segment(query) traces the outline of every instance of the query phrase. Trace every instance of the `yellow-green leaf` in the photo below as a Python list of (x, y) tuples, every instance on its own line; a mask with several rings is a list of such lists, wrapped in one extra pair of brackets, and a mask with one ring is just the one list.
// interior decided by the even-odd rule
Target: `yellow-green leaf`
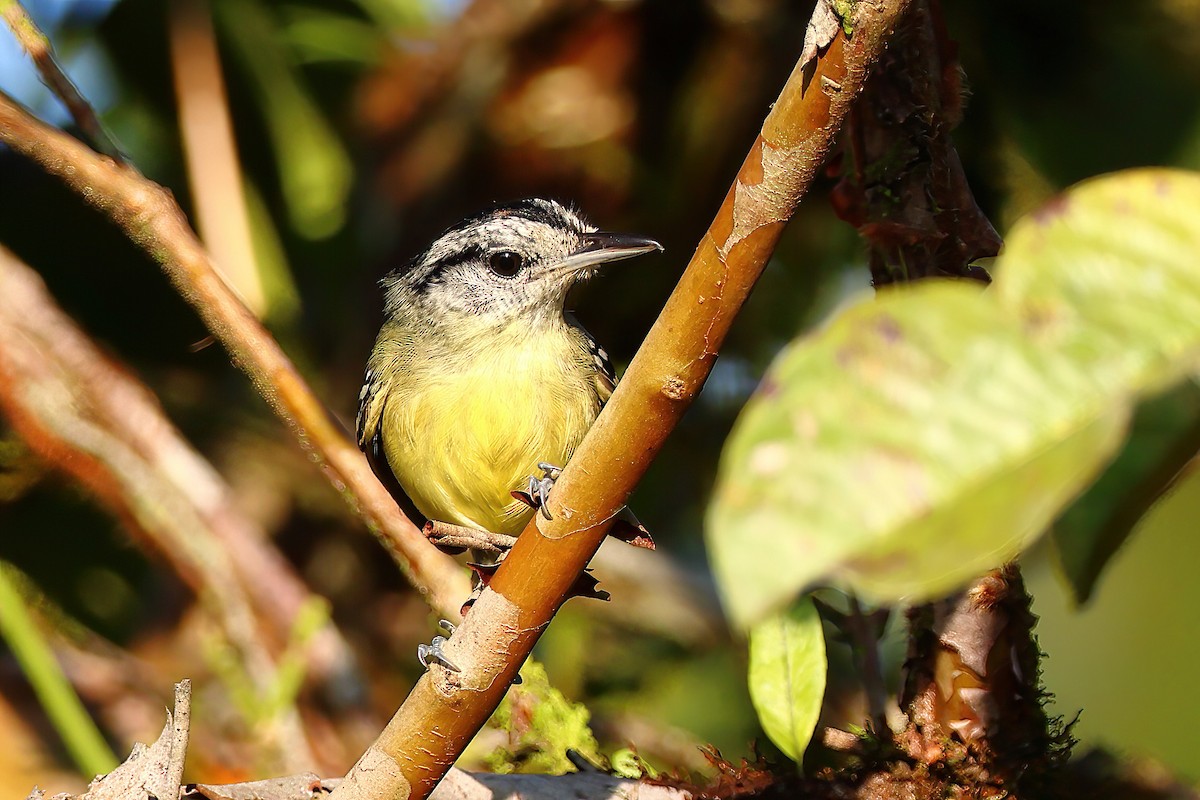
[(753, 627), (750, 632), (748, 680), (751, 699), (763, 729), (774, 744), (791, 759), (800, 761), (811, 738), (821, 710), (826, 681), (827, 661), (821, 620), (811, 599), (805, 598), (788, 611), (773, 616)]
[(1127, 406), (1113, 403), (1088, 367), (1028, 339), (1019, 322), (971, 284), (938, 282), (866, 300), (840, 314), (826, 329), (785, 349), (739, 418), (723, 456), (706, 532), (717, 579), (734, 622), (744, 627), (818, 582), (833, 582), (879, 602), (917, 601), (944, 595), (976, 575), (1017, 555), (1094, 477), (1121, 443)]
[(1200, 174), (1167, 169), (1147, 169), (1124, 172), (1086, 181), (1017, 223), (1009, 235), (994, 290), (998, 303), (1023, 320), (1040, 345), (1060, 349), (1110, 375), (1122, 385), (1143, 394), (1167, 386), (1200, 365)]

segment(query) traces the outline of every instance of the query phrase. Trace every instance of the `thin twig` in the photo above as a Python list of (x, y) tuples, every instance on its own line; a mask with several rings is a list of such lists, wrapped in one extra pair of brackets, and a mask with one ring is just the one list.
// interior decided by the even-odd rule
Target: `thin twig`
[(92, 152), (74, 138), (35, 119), (4, 93), (0, 93), (0, 142), (31, 159), (105, 213), (159, 263), (185, 299), (189, 301), (277, 413), (321, 466), (332, 484), (362, 516), (391, 553), (412, 584), (422, 592), (432, 607), (447, 618), (457, 619), (459, 606), (470, 591), (467, 574), (450, 558), (429, 544), (370, 470), (364, 456), (318, 398), (271, 335), (224, 280), (197, 239), (169, 191), (155, 183)]
[(104, 128), (94, 110), (58, 63), (50, 41), (38, 27), (18, 0), (0, 0), (0, 14), (8, 25), (21, 48), (30, 56), (46, 84), (63, 103), (82, 132), (99, 150), (119, 163), (127, 164), (127, 160), (117, 144)]
[(168, 753), (166, 758), (167, 768), (161, 775), (161, 781), (158, 785), (148, 786), (150, 797), (163, 798), (175, 798), (182, 783), (186, 756), (190, 738), (190, 709), (192, 690), (190, 679), (185, 679), (175, 684), (173, 711), (168, 720), (169, 731), (165, 731), (163, 739), (169, 744)]
[(705, 380), (735, 316), (764, 267), (791, 214), (818, 171), (871, 64), (875, 61), (908, 0), (856, 4), (851, 40), (839, 33), (811, 72), (797, 66), (777, 100), (710, 229), (610, 401), (566, 467), (549, 498), (550, 522), (535, 516), (467, 616), (444, 647), (447, 657), (462, 670), (454, 673), (436, 664), (420, 681), (379, 738), (334, 792), (332, 800), (370, 800), (377, 797), (425, 799), (471, 738), (493, 712), (523, 662), (605, 536), (613, 520)]
[(508, 552), (516, 542), (516, 537), (509, 535), (480, 530), (439, 521), (431, 520), (426, 523), (423, 532), (430, 542), (440, 548), (466, 549), (471, 548), (490, 553)]

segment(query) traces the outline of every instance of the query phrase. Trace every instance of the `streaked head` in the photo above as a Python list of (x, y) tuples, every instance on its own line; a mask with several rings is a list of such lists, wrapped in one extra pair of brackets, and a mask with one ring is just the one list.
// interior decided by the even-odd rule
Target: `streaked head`
[(561, 318), (566, 295), (575, 283), (592, 275), (603, 264), (663, 249), (652, 239), (600, 232), (575, 212), (551, 200), (531, 199), (492, 208), (455, 224), (405, 267), (393, 272), (382, 280), (388, 317), (405, 309), (428, 315), (432, 319), (449, 315), (467, 315), (501, 325), (518, 319)]

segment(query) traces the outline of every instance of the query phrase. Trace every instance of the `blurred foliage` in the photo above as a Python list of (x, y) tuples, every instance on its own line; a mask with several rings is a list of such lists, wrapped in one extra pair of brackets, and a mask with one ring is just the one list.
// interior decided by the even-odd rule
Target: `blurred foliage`
[[(258, 247), (272, 250), (273, 292), (287, 310), (268, 322), (334, 412), (349, 421), (381, 309), (375, 280), (454, 220), (495, 200), (538, 194), (573, 201), (603, 227), (655, 236), (667, 246), (667, 258), (618, 266), (579, 295), (579, 316), (620, 365), (631, 356), (715, 210), (800, 46), (809, 6), (776, 0), (502, 2), (498, 0), (305, 0), (246, 3), (212, 0), (231, 113)], [(423, 605), (262, 403), (150, 260), (65, 190), (8, 152), (0, 152), (0, 240), (40, 272), (63, 307), (158, 393), (170, 417), (232, 483), (240, 505), (266, 529), (312, 588), (329, 599), (333, 618), (361, 657), (367, 691), (342, 695), (305, 686), (299, 699), (325, 773), (343, 772), (418, 674), (413, 649), (434, 631)], [(1032, 0), (944, 3), (968, 78), (970, 97), (957, 140), (975, 192), (992, 219), (1005, 226), (1056, 191), (1084, 177), (1141, 164), (1200, 166), (1200, 15), (1193, 0), (1105, 1), (1053, 9)], [(157, 732), (173, 680), (188, 675), (197, 681), (192, 780), (232, 780), (253, 762), (253, 734), (200, 653), (205, 632), (187, 588), (75, 487), (8, 447), (13, 437), (0, 430), (0, 558), (17, 565), (52, 600), (96, 635), (55, 645), (69, 676), (119, 751)], [(732, 335), (705, 392), (677, 430), (633, 501), (665, 554), (705, 587), (710, 581), (699, 533), (720, 449), (734, 417), (779, 348), (868, 281), (861, 246), (824, 200), (825, 184), (801, 208)], [(744, 652), (726, 637), (668, 641), (631, 617), (576, 600), (541, 643), (555, 687), (591, 708), (603, 751), (635, 742), (639, 754), (657, 765), (704, 765), (694, 746), (708, 740), (735, 758), (760, 734), (746, 692)], [(1194, 539), (1194, 516), (1155, 523), (1161, 550), (1135, 581), (1102, 578), (1088, 614), (1098, 632), (1084, 636), (1066, 611), (1049, 614), (1059, 589), (1046, 581), (1048, 680), (1067, 712), (1084, 704), (1084, 742), (1105, 740), (1200, 776), (1187, 722), (1200, 711), (1195, 692), (1178, 686), (1154, 719), (1155, 736), (1118, 714), (1149, 709), (1146, 673), (1183, 657), (1165, 647), (1198, 611), (1178, 549)], [(191, 187), (181, 155), (164, 0), (31, 2), (30, 8), (135, 164), (189, 205)], [(61, 761), (55, 737), (8, 653), (0, 661), (0, 699), (21, 725), (0, 724), (0, 752), (42, 741), (37, 763)], [(0, 81), (44, 114), (56, 113), (21, 60), (0, 48)], [(1148, 585), (1161, 606), (1133, 613)], [(1200, 490), (1192, 480), (1170, 502), (1193, 502)], [(851, 688), (826, 702), (853, 709)], [(1137, 658), (1142, 673), (1117, 672)]]
[[(974, 284), (929, 282), (853, 305), (816, 335), (798, 341), (784, 351), (734, 429), (722, 465), (706, 532), (719, 585), (733, 621), (743, 629), (806, 587), (831, 582), (882, 603), (927, 602), (942, 597), (997, 563), (1015, 558), (1096, 475), (1120, 444), (1125, 421), (1121, 405), (1107, 403), (1088, 367), (1028, 336), (1020, 326)], [(872, 487), (871, 503), (863, 503), (864, 487)]]
[(65, 745), (80, 770), (85, 773), (108, 773), (119, 763), (56, 661), (52, 650), (40, 634), (29, 610), (28, 596), (32, 593), (25, 578), (7, 564), (0, 562), (0, 633), (31, 684), (48, 716), (52, 718), (57, 729), (62, 732)]
[[(1125, 170), (1075, 186), (1013, 227), (989, 292), (972, 282), (930, 281), (889, 289), (844, 309), (819, 331), (796, 340), (782, 351), (739, 417), (727, 443), (705, 531), (719, 587), (734, 625), (750, 630), (749, 688), (765, 731), (787, 756), (800, 762), (821, 709), (825, 661), (820, 623), (806, 598), (783, 613), (779, 608), (813, 586), (831, 585), (895, 606), (937, 601), (994, 565), (1024, 553), (1118, 453), (1138, 398), (1146, 398), (1120, 464), (1105, 477), (1106, 495), (1089, 494), (1091, 513), (1071, 513), (1056, 542), (1077, 596), (1093, 585), (1127, 533), (1173, 478), (1197, 458), (1192, 418), (1171, 419), (1190, 399), (1200, 346), (1200, 275), (1194, 255), (1200, 245), (1200, 175), (1184, 170)], [(1157, 409), (1164, 431), (1147, 425)], [(1133, 477), (1125, 492), (1112, 476)]]

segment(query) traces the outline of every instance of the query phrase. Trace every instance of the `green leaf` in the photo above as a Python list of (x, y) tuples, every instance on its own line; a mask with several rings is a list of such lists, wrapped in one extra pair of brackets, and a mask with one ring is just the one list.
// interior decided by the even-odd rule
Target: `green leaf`
[(805, 598), (788, 611), (770, 618), (750, 630), (748, 679), (750, 695), (763, 729), (775, 745), (790, 758), (799, 763), (811, 738), (820, 713), (825, 689), (827, 666), (824, 635), (820, 618), (811, 599)]
[(251, 229), (253, 253), (265, 305), (262, 314), (278, 337), (280, 328), (287, 329), (294, 325), (301, 312), (301, 298), (289, 265), (285, 248), (266, 202), (261, 193), (247, 174), (243, 173), (243, 193)]
[(1042, 346), (1063, 350), (1125, 387), (1146, 395), (1171, 384), (1200, 366), (1200, 174), (1147, 168), (1086, 181), (1017, 223), (1008, 237), (1004, 253), (997, 266), (996, 301), (1024, 321), (1028, 332)]
[(966, 285), (927, 284), (858, 304), (844, 312), (824, 330), (785, 349), (736, 425), (723, 458), (706, 534), (717, 578), (734, 622), (744, 627), (816, 583), (834, 582), (881, 603), (927, 600), (943, 595), (1026, 548), (1097, 475), (1120, 447), (1132, 406), (1196, 370), (1200, 354), (1200, 176), (1182, 172), (1140, 170), (1088, 181), (1017, 224), (996, 267), (999, 279), (986, 295)]
[(67, 751), (83, 774), (91, 776), (112, 771), (119, 763), (59, 664), (50, 645), (40, 631), (29, 610), (22, 592), (33, 593), (34, 587), (17, 570), (6, 562), (0, 562), (0, 638), (8, 647), (34, 691), (52, 725), (62, 739)]
[(378, 66), (386, 52), (386, 33), (375, 24), (339, 12), (299, 6), (285, 6), (279, 10), (285, 22), (282, 33), (289, 48), (300, 62), (305, 64), (342, 62), (355, 65)]
[[(1149, 168), (1087, 181), (1018, 223), (1009, 237), (996, 298), (1023, 318), (1030, 332), (1046, 345), (1059, 348), (1109, 374), (1114, 381), (1144, 396), (1176, 382), (1200, 365), (1200, 273), (1195, 256), (1200, 247), (1200, 177), (1193, 173)], [(1169, 486), (1176, 472), (1195, 451), (1200, 395), (1194, 385), (1185, 385), (1150, 401), (1133, 423), (1131, 440), (1110, 472), (1056, 525), (1054, 541), (1064, 573), (1079, 603), (1086, 602), (1103, 569), (1145, 513)]]
[(976, 575), (1017, 555), (1091, 481), (1119, 444), (1124, 431), (1125, 405), (1112, 403), (1090, 371), (1063, 354), (1037, 346), (991, 299), (969, 284), (927, 283), (914, 289), (888, 292), (846, 310), (821, 332), (784, 350), (739, 418), (723, 455), (706, 533), (717, 579), (734, 622), (743, 627), (819, 581), (833, 581), (879, 603), (915, 601), (942, 596)]

